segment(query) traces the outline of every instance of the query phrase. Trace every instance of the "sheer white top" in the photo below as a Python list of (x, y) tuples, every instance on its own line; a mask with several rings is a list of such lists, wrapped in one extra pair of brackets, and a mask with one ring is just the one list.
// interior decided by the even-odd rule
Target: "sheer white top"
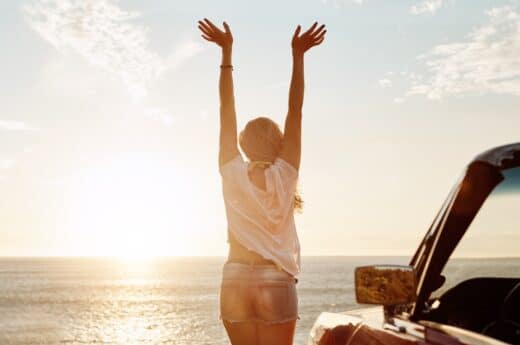
[(277, 158), (273, 164), (264, 170), (266, 190), (260, 189), (251, 182), (248, 175), (248, 163), (243, 160), (240, 154), (220, 167), (223, 184), (223, 192), (229, 230), (235, 239), (246, 248), (255, 252), (267, 259), (274, 261), (278, 266), (294, 276), (300, 272), (300, 248), (294, 220), (294, 198), (298, 175), (298, 171), (284, 160)]

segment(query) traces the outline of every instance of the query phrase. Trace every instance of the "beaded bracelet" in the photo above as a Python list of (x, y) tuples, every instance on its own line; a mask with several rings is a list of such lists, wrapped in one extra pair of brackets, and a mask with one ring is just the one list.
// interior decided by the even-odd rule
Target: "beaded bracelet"
[(230, 68), (233, 72), (233, 65), (220, 65), (221, 70), (223, 68)]

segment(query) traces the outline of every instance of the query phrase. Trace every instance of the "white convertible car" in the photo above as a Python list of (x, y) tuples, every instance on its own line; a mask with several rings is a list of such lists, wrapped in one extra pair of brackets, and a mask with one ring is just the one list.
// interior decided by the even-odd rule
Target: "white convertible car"
[(520, 142), (492, 149), (477, 156), (467, 167), (462, 177), (452, 190), (415, 253), (408, 266), (375, 266), (357, 267), (355, 274), (356, 296), (358, 303), (380, 305), (376, 307), (355, 310), (343, 313), (322, 313), (316, 321), (310, 334), (309, 345), (425, 344), (520, 344), (520, 258), (466, 260), (464, 265), (457, 265), (457, 259), (449, 259), (472, 248), (474, 253), (485, 252), (500, 253), (500, 248), (518, 248), (516, 256), (520, 256), (520, 243), (511, 242), (520, 235)]

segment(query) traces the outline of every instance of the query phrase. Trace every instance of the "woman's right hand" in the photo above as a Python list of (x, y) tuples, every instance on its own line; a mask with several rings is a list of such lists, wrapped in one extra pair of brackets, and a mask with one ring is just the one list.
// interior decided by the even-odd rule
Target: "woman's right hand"
[(219, 46), (224, 49), (230, 49), (233, 43), (233, 39), (229, 25), (225, 22), (223, 22), (224, 31), (221, 30), (205, 17), (204, 20), (198, 21), (198, 27), (202, 33), (202, 37), (208, 41), (216, 43)]
[(325, 38), (326, 31), (325, 29), (325, 25), (318, 26), (316, 21), (306, 32), (300, 35), (301, 30), (301, 26), (299, 24), (295, 31), (291, 42), (293, 53), (302, 55), (311, 48), (318, 45), (322, 43)]

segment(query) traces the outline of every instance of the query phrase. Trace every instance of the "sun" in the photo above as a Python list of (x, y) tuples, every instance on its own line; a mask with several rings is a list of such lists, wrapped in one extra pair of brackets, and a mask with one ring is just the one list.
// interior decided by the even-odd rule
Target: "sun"
[(73, 191), (74, 203), (69, 226), (83, 240), (85, 248), (79, 251), (92, 255), (115, 256), (130, 260), (142, 260), (150, 257), (183, 255), (188, 254), (189, 244), (182, 231), (193, 212), (182, 205), (182, 200), (189, 197), (185, 188), (179, 184), (180, 177), (174, 166), (169, 162), (145, 155), (132, 154), (101, 163), (83, 172), (77, 182)]

